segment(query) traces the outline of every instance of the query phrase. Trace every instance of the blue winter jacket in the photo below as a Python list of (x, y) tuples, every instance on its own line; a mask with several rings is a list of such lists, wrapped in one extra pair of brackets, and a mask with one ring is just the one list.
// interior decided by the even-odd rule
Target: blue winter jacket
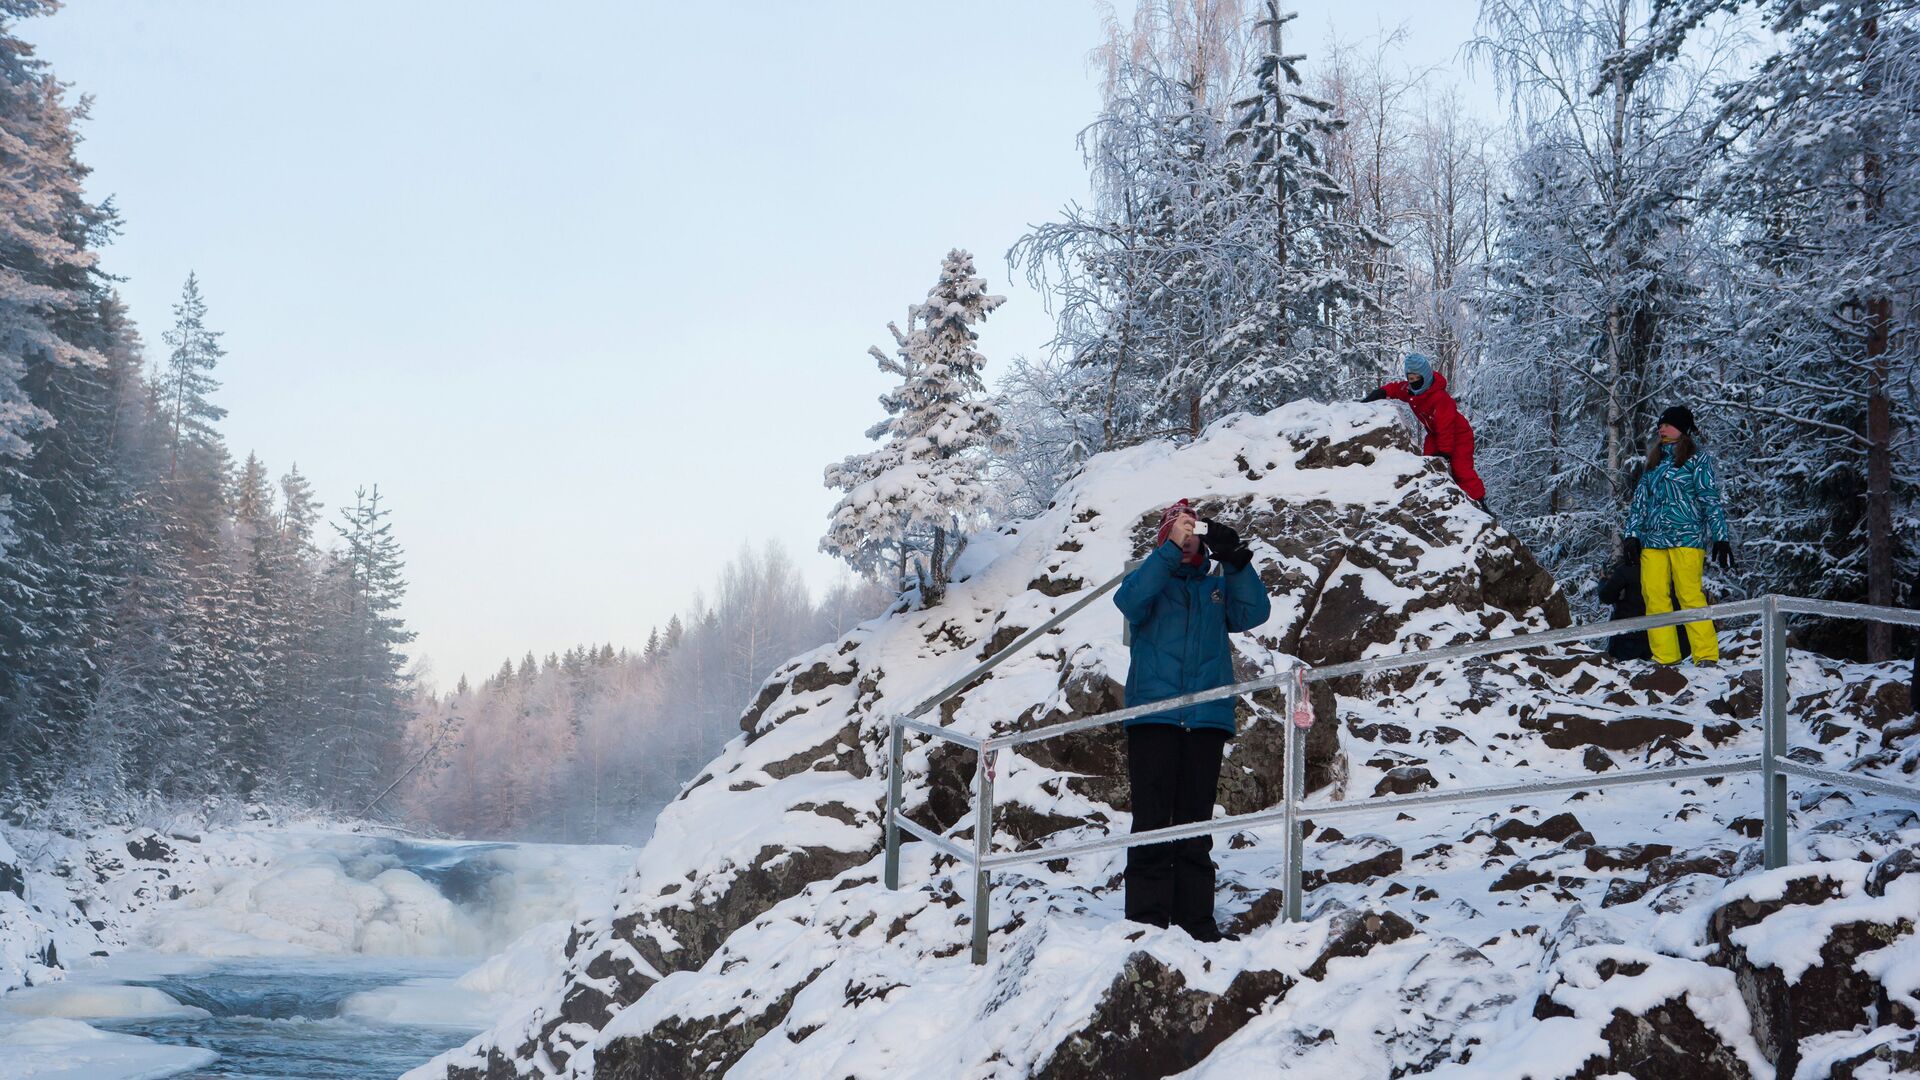
[(1710, 543), (1730, 539), (1720, 491), (1711, 455), (1697, 448), (1684, 465), (1675, 465), (1673, 446), (1666, 446), (1661, 462), (1641, 477), (1630, 505), (1624, 529), (1625, 535), (1639, 540), (1645, 549), (1685, 548), (1707, 549)]
[[(1244, 632), (1259, 626), (1270, 616), (1271, 604), (1258, 576), (1251, 568), (1209, 575), (1205, 566), (1183, 564), (1180, 546), (1166, 540), (1117, 589), (1114, 602), (1127, 619), (1131, 633), (1130, 665), (1124, 699), (1129, 707), (1228, 685), (1234, 681), (1229, 632)], [(1235, 699), (1227, 698), (1127, 720), (1126, 727), (1144, 724), (1168, 724), (1190, 729), (1209, 728), (1235, 733)]]

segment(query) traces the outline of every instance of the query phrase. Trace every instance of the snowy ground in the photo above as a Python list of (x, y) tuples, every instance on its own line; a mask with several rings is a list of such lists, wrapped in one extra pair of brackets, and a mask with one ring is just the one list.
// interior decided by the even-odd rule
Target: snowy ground
[[(0, 826), (0, 989), (0, 1068), (0, 1080), (55, 1077), (115, 1080), (169, 1075), (211, 1064), (214, 1046), (244, 1048), (272, 1039), (352, 1045), (358, 1030), (443, 1029), (456, 1034), (427, 1037), (416, 1061), (553, 987), (559, 951), (572, 921), (602, 913), (634, 855), (630, 848), (438, 842), (319, 826), (258, 827), (197, 833), (102, 829), (80, 836)], [(298, 1000), (319, 987), (325, 1000)]]

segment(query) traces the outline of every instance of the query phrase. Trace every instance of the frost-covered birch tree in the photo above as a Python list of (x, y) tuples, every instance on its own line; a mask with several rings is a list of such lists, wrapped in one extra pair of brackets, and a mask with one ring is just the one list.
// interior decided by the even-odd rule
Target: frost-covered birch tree
[(1074, 415), (1099, 417), (1100, 450), (1156, 437), (1195, 437), (1208, 422), (1231, 411), (1271, 408), (1297, 396), (1336, 394), (1357, 385), (1351, 376), (1363, 340), (1378, 335), (1355, 322), (1367, 299), (1350, 278), (1358, 251), (1379, 239), (1340, 212), (1349, 196), (1323, 161), (1327, 142), (1341, 126), (1327, 102), (1304, 89), (1297, 55), (1282, 48), (1282, 26), (1293, 17), (1269, 2), (1255, 10), (1224, 0), (1163, 0), (1140, 5), (1130, 26), (1112, 24), (1099, 55), (1105, 67), (1102, 111), (1081, 138), (1095, 195), (1092, 206), (1068, 205), (1060, 220), (1041, 224), (1014, 245), (1008, 259), (1049, 297), (1059, 319), (1054, 354), (1092, 377), (1070, 381)]
[(1697, 137), (1712, 64), (1672, 61), (1643, 70), (1635, 79), (1605, 72), (1608, 58), (1646, 38), (1648, 13), (1638, 0), (1484, 0), (1474, 54), (1491, 65), (1509, 95), (1520, 137), (1483, 304), (1486, 350), (1461, 387), (1466, 404), (1481, 432), (1492, 500), (1507, 521), (1571, 583), (1595, 575), (1611, 555), (1652, 419), (1663, 407), (1706, 389), (1687, 373), (1703, 344), (1693, 261), (1692, 206), (1704, 164)]
[[(1756, 473), (1748, 507), (1734, 507), (1748, 522), (1762, 573), (1781, 588), (1884, 605), (1897, 601), (1903, 537), (1914, 535), (1920, 398), (1916, 394), (1916, 338), (1909, 329), (1920, 290), (1920, 6), (1909, 0), (1841, 0), (1815, 5), (1783, 0), (1661, 0), (1649, 39), (1620, 51), (1614, 70), (1627, 79), (1693, 47), (1728, 13), (1760, 17), (1771, 45), (1750, 69), (1725, 83), (1703, 142), (1717, 163), (1706, 194), (1729, 224), (1728, 286), (1718, 321), (1726, 345), (1716, 353), (1720, 405), (1739, 418), (1744, 452)], [(1867, 632), (1868, 653), (1878, 660), (1890, 655), (1889, 628), (1876, 623)]]

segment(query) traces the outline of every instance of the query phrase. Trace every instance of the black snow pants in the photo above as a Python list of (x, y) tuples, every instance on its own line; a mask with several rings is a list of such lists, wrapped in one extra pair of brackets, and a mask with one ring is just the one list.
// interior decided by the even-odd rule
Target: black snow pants
[[(1142, 724), (1127, 729), (1129, 773), (1134, 833), (1212, 818), (1227, 732), (1211, 729), (1191, 730), (1168, 724)], [(1204, 835), (1187, 839), (1129, 848), (1125, 876), (1125, 915), (1128, 920), (1160, 926), (1179, 925), (1198, 937), (1217, 935), (1213, 912), (1216, 867), (1211, 858), (1212, 836)]]

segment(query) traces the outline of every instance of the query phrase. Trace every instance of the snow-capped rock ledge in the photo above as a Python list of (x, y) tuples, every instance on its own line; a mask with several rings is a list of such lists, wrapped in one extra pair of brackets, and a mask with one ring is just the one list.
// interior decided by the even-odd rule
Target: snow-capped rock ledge
[[(1865, 1070), (1913, 1057), (1913, 852), (1920, 842), (1914, 815), (1863, 797), (1810, 792), (1796, 817), (1796, 860), (1833, 863), (1756, 875), (1757, 784), (1745, 776), (1366, 820), (1355, 836), (1309, 825), (1307, 923), (1281, 924), (1277, 834), (1241, 832), (1219, 842), (1220, 915), (1243, 940), (1209, 946), (1120, 920), (1119, 852), (997, 874), (989, 965), (969, 964), (966, 892), (950, 860), (909, 844), (899, 893), (878, 884), (886, 716), (934, 691), (1146, 550), (1160, 507), (1181, 496), (1242, 528), (1275, 605), (1270, 623), (1235, 643), (1243, 677), (1272, 669), (1290, 655), (1323, 664), (1566, 623), (1566, 604), (1529, 554), (1421, 457), (1391, 406), (1293, 404), (1267, 415), (1231, 417), (1185, 448), (1159, 442), (1095, 458), (1045, 514), (975, 541), (945, 604), (876, 620), (778, 670), (742, 717), (743, 732), (667, 810), (609, 916), (575, 925), (563, 952), (561, 989), (409, 1077), (1065, 1077), (1439, 1074), (1488, 1078), (1639, 1075), (1637, 1061), (1707, 1062), (1689, 1076), (1760, 1076), (1791, 1054)], [(1348, 797), (1753, 752), (1758, 698), (1752, 645), (1729, 632), (1726, 666), (1689, 672), (1615, 664), (1579, 648), (1317, 687), (1309, 785)], [(979, 735), (1116, 709), (1127, 660), (1117, 611), (1098, 603), (946, 705), (939, 721)], [(995, 845), (1006, 849), (1127, 827), (1121, 734), (1102, 730), (1034, 745), (1000, 761)], [(1901, 674), (1794, 655), (1797, 745), (1836, 767), (1865, 754), (1883, 769), (1912, 768)], [(1277, 802), (1283, 740), (1277, 700), (1246, 701), (1221, 788), (1225, 811), (1242, 814)], [(905, 762), (906, 807), (921, 822), (945, 829), (964, 816), (973, 756), (914, 739)], [(1832, 976), (1866, 987), (1811, 1014), (1793, 989)], [(1775, 925), (1797, 937), (1793, 950), (1769, 946)]]

